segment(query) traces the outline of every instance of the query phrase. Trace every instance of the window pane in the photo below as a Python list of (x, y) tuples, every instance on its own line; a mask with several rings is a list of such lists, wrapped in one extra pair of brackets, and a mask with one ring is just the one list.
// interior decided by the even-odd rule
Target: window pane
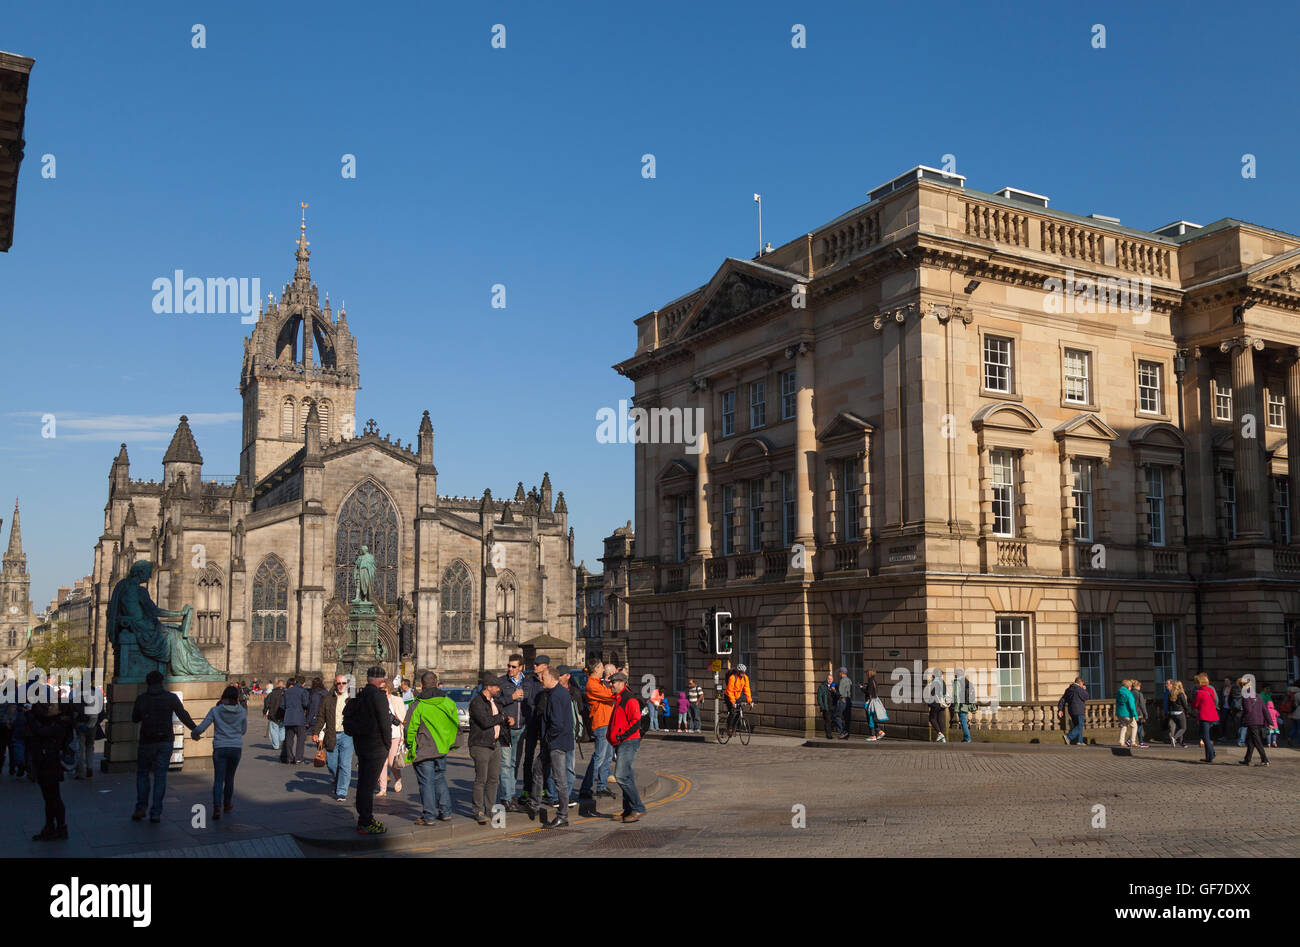
[(998, 674), (999, 701), (1025, 701), (1024, 654), (1025, 618), (999, 617), (996, 624), (996, 654)]
[(1104, 620), (1099, 618), (1081, 618), (1078, 623), (1080, 664), (1079, 673), (1083, 678), (1090, 699), (1103, 699), (1107, 697), (1104, 678)]
[(840, 623), (840, 664), (848, 669), (848, 674), (851, 680), (857, 683), (862, 681), (864, 677), (863, 662), (863, 628), (861, 620), (843, 619)]
[(1065, 353), (1065, 400), (1074, 403), (1089, 403), (1089, 390), (1090, 386), (1089, 373), (1090, 353), (1084, 351), (1067, 349)]
[(984, 387), (988, 390), (1002, 392), (1011, 392), (1011, 340), (987, 335), (984, 340)]

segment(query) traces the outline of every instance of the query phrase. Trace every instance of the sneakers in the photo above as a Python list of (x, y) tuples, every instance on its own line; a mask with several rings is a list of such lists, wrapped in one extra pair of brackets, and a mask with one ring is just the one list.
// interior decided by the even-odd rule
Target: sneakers
[(345, 795), (340, 796), (335, 796), (336, 802), (342, 803), (346, 803), (348, 801), (348, 797)]
[(432, 826), (436, 825), (436, 821), (428, 820), (422, 816), (414, 819), (414, 825), (421, 826)]
[(571, 799), (568, 803), (568, 808), (575, 808), (579, 805), (577, 801)]
[(402, 793), (402, 783), (399, 778), (395, 783), (393, 788), (394, 792), (398, 793)]
[(945, 734), (939, 733), (936, 738), (936, 742), (947, 742)]
[(1149, 744), (1145, 742), (1142, 742), (1138, 744), (1139, 749), (1140, 748), (1148, 748)]
[[(1266, 767), (1269, 766), (1269, 762), (1259, 762), (1254, 765)], [(65, 834), (62, 837), (66, 838), (66, 829), (64, 829)]]
[(480, 811), (475, 813), (474, 818), (479, 825), (486, 825), (489, 823), (489, 819), (485, 812)]
[(874, 736), (869, 736), (865, 738), (866, 742), (875, 742), (879, 739)]
[(1062, 738), (1065, 744), (1068, 745), (1070, 744), (1070, 740), (1066, 734), (1062, 734)]
[(447, 815), (439, 815), (436, 817), (436, 821), (441, 822), (448, 822), (452, 821), (451, 816)]
[(385, 834), (387, 830), (385, 825), (377, 820), (373, 820), (366, 826), (358, 825), (357, 830), (358, 834), (367, 835), (378, 835)]

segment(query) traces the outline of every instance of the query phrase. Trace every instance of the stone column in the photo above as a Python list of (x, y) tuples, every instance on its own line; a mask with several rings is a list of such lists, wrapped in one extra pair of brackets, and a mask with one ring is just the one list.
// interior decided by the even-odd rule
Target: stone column
[(698, 438), (699, 451), (696, 458), (695, 522), (696, 530), (695, 555), (707, 559), (711, 554), (711, 527), (708, 511), (708, 471), (710, 426), (712, 413), (709, 409), (713, 395), (707, 386), (707, 381), (699, 381), (703, 417)]
[(1295, 545), (1300, 544), (1300, 349), (1292, 349), (1288, 354), (1286, 393), (1286, 436), (1288, 448), (1288, 488), (1290, 528), (1290, 544)]
[(796, 450), (795, 477), (796, 513), (795, 541), (804, 545), (809, 560), (813, 554), (815, 544), (813, 484), (815, 480), (817, 457), (813, 409), (814, 375), (812, 348), (805, 343), (798, 343), (794, 354), (796, 373)]
[[(1242, 336), (1221, 342), (1220, 351), (1232, 355), (1233, 396), (1238, 409), (1233, 433), (1238, 539), (1258, 542), (1265, 537), (1263, 513), (1266, 508), (1266, 495), (1260, 441), (1266, 419), (1260, 417), (1253, 353), (1264, 348), (1263, 340)], [(1254, 419), (1253, 437), (1243, 437), (1243, 418), (1250, 414)]]

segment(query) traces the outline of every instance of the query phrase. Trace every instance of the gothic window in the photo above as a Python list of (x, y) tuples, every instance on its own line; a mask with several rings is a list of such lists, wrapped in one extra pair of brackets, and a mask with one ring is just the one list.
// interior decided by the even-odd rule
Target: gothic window
[(468, 570), (462, 561), (458, 560), (444, 571), (441, 584), (440, 637), (442, 641), (472, 641), (471, 629), (472, 609), (472, 587)]
[(515, 636), (516, 616), (516, 584), (513, 576), (507, 573), (502, 575), (497, 584), (496, 591), (497, 638), (498, 642), (513, 642), (517, 640)]
[(221, 619), (222, 615), (223, 587), (221, 572), (215, 565), (209, 564), (200, 574), (198, 579), (197, 602), (195, 607), (197, 623), (197, 639), (200, 645), (211, 645), (220, 644), (223, 640)]
[(363, 544), (374, 557), (376, 569), (371, 597), (376, 601), (392, 605), (398, 599), (399, 530), (396, 510), (382, 489), (373, 481), (367, 480), (358, 485), (343, 504), (339, 514), (336, 536), (336, 559), (335, 594), (346, 601), (351, 601), (356, 593), (353, 570)]
[(312, 405), (312, 400), (309, 398), (304, 398), (301, 407), (301, 417), (302, 423), (301, 430), (304, 438), (306, 435), (308, 419)]
[(323, 400), (318, 403), (317, 408), (320, 420), (320, 436), (322, 441), (327, 441), (330, 436), (330, 426), (331, 404), (330, 400)]
[(287, 640), (287, 612), (288, 578), (283, 562), (275, 557), (267, 557), (261, 564), (255, 574), (252, 593), (252, 617), (249, 641), (266, 641), (283, 642)]
[(285, 437), (292, 436), (295, 429), (295, 403), (293, 397), (286, 397), (282, 403), (281, 409), (280, 430), (280, 436)]

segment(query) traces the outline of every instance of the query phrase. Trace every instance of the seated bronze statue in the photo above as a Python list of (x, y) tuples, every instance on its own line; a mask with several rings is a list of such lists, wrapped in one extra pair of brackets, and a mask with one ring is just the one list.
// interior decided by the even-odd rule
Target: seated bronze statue
[[(106, 622), (108, 637), (114, 648), (116, 680), (123, 683), (141, 682), (150, 670), (158, 669), (170, 679), (225, 680), (226, 675), (211, 666), (189, 634), (194, 608), (189, 604), (179, 611), (159, 608), (152, 600), (145, 586), (153, 571), (153, 563), (138, 560), (131, 566), (128, 576), (115, 584), (109, 603)], [(179, 623), (163, 622), (163, 618), (180, 619)]]

